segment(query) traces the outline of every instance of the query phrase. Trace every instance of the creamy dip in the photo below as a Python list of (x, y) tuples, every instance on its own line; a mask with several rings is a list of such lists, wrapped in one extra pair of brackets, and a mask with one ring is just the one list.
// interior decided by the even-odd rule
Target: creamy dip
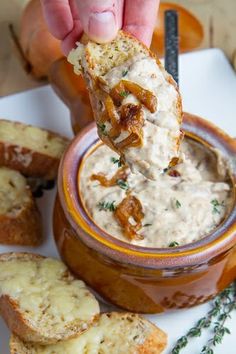
[[(122, 65), (115, 67), (102, 77), (106, 84), (105, 88), (108, 92), (122, 80), (133, 82), (150, 91), (157, 97), (157, 110), (152, 114), (145, 106), (141, 107), (144, 113), (143, 140), (143, 145), (139, 147), (130, 147), (125, 150), (125, 159), (133, 171), (139, 171), (148, 178), (155, 179), (163, 169), (167, 167), (172, 159), (178, 156), (178, 148), (177, 141), (180, 136), (180, 123), (181, 118), (180, 107), (178, 107), (178, 100), (179, 96), (177, 90), (168, 80), (168, 74), (158, 66), (155, 59), (147, 57), (143, 54), (135, 56), (127, 61)], [(130, 93), (122, 100), (122, 106), (130, 103), (139, 104), (138, 100), (134, 95)], [(125, 131), (114, 141), (117, 142), (123, 140), (128, 135)], [(109, 124), (105, 129), (110, 129)]]
[[(122, 34), (118, 36), (114, 43), (100, 45), (92, 44), (84, 45), (79, 43), (77, 49), (72, 49), (67, 60), (74, 65), (74, 69), (76, 73), (83, 73), (89, 87), (92, 100), (91, 101), (95, 115), (95, 119), (98, 123), (107, 110), (104, 103), (105, 97), (100, 93), (104, 91), (111, 96), (112, 90), (121, 82), (127, 82), (135, 84), (148, 91), (157, 99), (157, 107), (153, 113), (149, 110), (143, 101), (141, 110), (144, 118), (144, 123), (141, 129), (143, 134), (143, 144), (137, 147), (129, 147), (120, 149), (132, 171), (137, 171), (151, 179), (156, 179), (163, 169), (168, 167), (172, 159), (178, 157), (178, 148), (181, 135), (180, 126), (182, 118), (182, 111), (180, 95), (170, 75), (165, 71), (164, 67), (160, 64), (145, 51), (134, 41), (134, 49), (129, 48), (126, 54), (124, 48), (120, 48), (120, 39), (123, 44)], [(98, 130), (100, 138), (107, 144), (107, 139), (111, 140), (115, 147), (130, 135), (126, 127), (122, 129), (118, 137), (110, 138), (109, 135), (112, 125), (108, 118), (106, 121), (98, 124)], [(128, 104), (140, 105), (140, 102), (132, 90), (133, 94), (128, 90), (125, 89), (119, 92), (121, 104), (115, 107), (118, 122), (121, 115), (122, 107)], [(99, 77), (100, 89), (97, 86), (97, 79)], [(112, 58), (117, 56), (117, 61)]]
[[(126, 242), (145, 247), (170, 247), (178, 245), (182, 245), (196, 241), (202, 238), (218, 226), (228, 212), (231, 205), (230, 186), (227, 175), (227, 169), (221, 158), (210, 150), (206, 149), (198, 143), (186, 138), (181, 147), (181, 156), (182, 162), (173, 169), (181, 176), (174, 177), (169, 175), (167, 170), (162, 172), (155, 181), (147, 179), (143, 175), (130, 173), (123, 190), (120, 186), (106, 187), (101, 186), (99, 182), (90, 180), (92, 174), (104, 173), (108, 179), (114, 176), (117, 171), (118, 165), (115, 161), (120, 157), (104, 145), (99, 146), (93, 153), (86, 157), (80, 173), (80, 191), (87, 211), (97, 225), (114, 237)], [(144, 216), (142, 222), (143, 228), (138, 232), (144, 239), (129, 241), (114, 216), (114, 212), (107, 209), (102, 211), (100, 206), (107, 204), (116, 207), (126, 196), (128, 186), (130, 193), (139, 199), (142, 205)]]

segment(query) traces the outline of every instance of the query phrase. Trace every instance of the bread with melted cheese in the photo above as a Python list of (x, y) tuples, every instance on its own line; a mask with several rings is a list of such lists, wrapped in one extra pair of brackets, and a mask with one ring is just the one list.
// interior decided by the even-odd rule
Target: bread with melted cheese
[[(120, 31), (117, 36), (111, 43), (99, 44), (89, 41), (84, 45), (78, 42), (78, 47), (70, 52), (68, 59), (74, 66), (74, 70), (78, 74), (82, 73), (86, 81), (90, 95), (90, 99), (100, 138), (111, 148), (120, 154), (122, 158), (129, 164), (132, 170), (137, 170), (150, 179), (154, 179), (165, 169), (177, 162), (179, 147), (182, 136), (180, 128), (182, 120), (182, 111), (181, 98), (176, 84), (172, 77), (167, 73), (161, 63), (149, 49), (130, 34)], [(146, 89), (138, 97), (137, 92), (142, 89)], [(116, 87), (123, 84), (123, 89)], [(137, 87), (131, 88), (130, 84)]]
[(48, 180), (55, 179), (60, 159), (68, 143), (68, 139), (47, 130), (22, 123), (0, 119), (0, 165), (3, 166), (9, 167), (18, 171), (27, 176), (36, 177), (41, 177)]
[(11, 331), (20, 338), (25, 341), (32, 341), (36, 343), (45, 344), (55, 343), (60, 340), (65, 340), (77, 336), (89, 327), (99, 312), (99, 305), (95, 298), (87, 288), (83, 282), (74, 278), (67, 268), (61, 261), (34, 254), (26, 253), (8, 253), (0, 255), (0, 313)]
[(113, 312), (101, 314), (95, 323), (84, 333), (77, 338), (55, 344), (56, 345), (42, 346), (23, 342), (15, 336), (12, 336), (10, 340), (10, 354), (87, 354), (91, 353), (98, 354), (156, 354), (162, 353), (167, 343), (167, 337), (165, 333), (154, 325), (137, 314), (127, 313), (119, 313)]
[(42, 223), (40, 214), (34, 199), (24, 177), (18, 172), (5, 167), (0, 167), (0, 244), (12, 245), (37, 246), (42, 242)]

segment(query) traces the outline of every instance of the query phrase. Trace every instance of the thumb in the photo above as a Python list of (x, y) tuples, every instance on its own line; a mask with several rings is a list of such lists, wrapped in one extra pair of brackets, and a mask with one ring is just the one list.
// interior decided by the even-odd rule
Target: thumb
[(122, 25), (123, 5), (124, 0), (106, 0), (102, 1), (92, 0), (77, 0), (77, 4), (79, 11), (79, 17), (84, 31), (88, 36), (91, 39), (99, 43), (109, 42), (114, 39)]

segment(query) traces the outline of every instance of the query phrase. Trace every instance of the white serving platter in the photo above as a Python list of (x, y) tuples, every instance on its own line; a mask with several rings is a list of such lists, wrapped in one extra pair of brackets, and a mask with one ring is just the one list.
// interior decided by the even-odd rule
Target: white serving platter
[[(180, 90), (182, 94), (184, 110), (207, 118), (223, 129), (232, 136), (236, 137), (236, 75), (223, 53), (217, 49), (210, 49), (180, 56)], [(68, 110), (54, 93), (50, 86), (46, 86), (37, 89), (5, 97), (0, 98), (0, 117), (12, 120), (16, 120), (47, 128), (69, 137), (73, 136), (71, 128)], [(178, 311), (174, 313), (146, 316), (167, 332), (169, 337), (169, 343), (165, 354), (171, 353), (171, 349), (176, 340), (186, 332), (200, 318), (205, 315), (211, 304), (204, 304), (191, 309)], [(0, 246), (0, 253), (12, 251), (25, 251), (39, 253), (48, 256), (59, 257), (54, 243), (51, 222), (52, 211), (55, 194), (55, 190), (45, 191), (43, 197), (37, 200), (40, 209), (43, 217), (44, 231), (46, 240), (42, 246), (37, 248), (10, 247)], [(226, 336), (222, 344), (213, 349), (215, 354), (236, 354), (236, 310), (227, 324), (232, 333)], [(190, 345), (180, 353), (187, 354), (199, 354), (203, 345), (205, 345), (210, 334), (207, 330), (202, 337), (192, 340)], [(8, 345), (10, 334), (3, 321), (0, 318), (0, 354), (9, 354)]]

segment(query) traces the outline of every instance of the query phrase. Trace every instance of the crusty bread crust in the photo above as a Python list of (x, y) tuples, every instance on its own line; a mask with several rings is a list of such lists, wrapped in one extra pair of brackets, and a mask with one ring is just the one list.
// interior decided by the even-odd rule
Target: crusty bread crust
[[(20, 153), (15, 149), (19, 147), (18, 146), (7, 144), (4, 142), (0, 142), (0, 165), (8, 167), (16, 170), (20, 172), (26, 176), (35, 177), (39, 177), (43, 178), (47, 180), (52, 180), (56, 178), (59, 164), (60, 160), (56, 158), (39, 153), (26, 148), (22, 147)], [(31, 162), (27, 166), (23, 161), (29, 156), (31, 156)]]
[[(24, 314), (20, 310), (17, 302), (12, 299), (7, 295), (4, 295), (0, 297), (0, 312), (8, 327), (12, 333), (19, 336), (27, 341), (34, 341), (38, 342), (41, 338), (40, 333), (38, 333), (24, 317)], [(8, 253), (0, 254), (0, 262), (8, 261), (16, 259), (16, 258), (24, 260), (30, 260), (37, 261), (46, 258), (46, 257), (40, 255), (27, 253), (17, 253), (11, 252), (13, 253)]]
[(17, 171), (2, 166), (0, 169), (0, 244), (30, 246), (37, 246), (43, 241), (42, 230), (42, 225), (41, 216), (31, 192), (24, 177)]
[(152, 332), (142, 345), (140, 347), (138, 350), (138, 354), (157, 354), (162, 353), (165, 348), (167, 344), (167, 337), (166, 333), (161, 330), (157, 327), (152, 324), (153, 328), (153, 330)]
[[(23, 312), (19, 308), (18, 303), (5, 294), (4, 296), (0, 297), (0, 312), (2, 317), (5, 321), (8, 327), (12, 333), (19, 337), (26, 342), (31, 342), (45, 345), (57, 343), (58, 341), (70, 339), (78, 336), (88, 329), (87, 327), (83, 327), (83, 321), (79, 324), (77, 320), (74, 331), (70, 329), (65, 328), (65, 332), (60, 335), (53, 335), (49, 333), (46, 337), (44, 332), (43, 335), (39, 330), (39, 328), (34, 328), (31, 322), (26, 319)], [(92, 321), (85, 323), (88, 327), (92, 324), (94, 319), (90, 320)]]
[[(96, 316), (96, 315), (89, 321), (85, 322), (76, 318), (75, 323), (71, 326), (65, 327), (63, 333), (50, 333), (43, 328), (39, 328), (38, 326), (34, 326), (23, 310), (20, 309), (18, 302), (7, 295), (2, 295), (0, 298), (0, 312), (8, 327), (12, 333), (20, 338), (26, 342), (32, 342), (45, 345), (55, 343), (61, 340), (65, 340), (76, 337), (85, 331), (93, 322)], [(37, 254), (25, 253), (15, 253), (13, 252), (11, 253), (0, 254), (0, 262), (9, 261), (16, 259), (29, 260), (39, 262), (43, 259), (48, 258)], [(68, 274), (70, 274), (68, 270)]]
[[(16, 170), (27, 176), (34, 177), (40, 177), (49, 180), (55, 179), (56, 177), (61, 155), (59, 156), (52, 156), (48, 154), (37, 151), (24, 146), (24, 141), (21, 145), (10, 143), (3, 139), (2, 142), (0, 138), (0, 165), (8, 167)], [(39, 128), (36, 128), (40, 130), (47, 133), (47, 144), (53, 144), (53, 139), (57, 138), (61, 139), (61, 141), (65, 148), (68, 144), (69, 140), (57, 134), (47, 130)], [(15, 128), (19, 130), (20, 135), (22, 130), (29, 126), (19, 122), (12, 122), (8, 121), (9, 125), (11, 123)], [(8, 122), (1, 118), (0, 122)], [(31, 139), (30, 135), (28, 138)]]
[(13, 215), (0, 215), (0, 244), (12, 245), (31, 246), (37, 246), (41, 244), (43, 240), (42, 225), (41, 216), (39, 211), (30, 191), (29, 190), (25, 192), (29, 194), (30, 198), (29, 202), (23, 206), (20, 211)]
[(11, 335), (9, 344), (10, 350), (10, 354), (35, 354), (34, 351), (29, 352), (29, 350), (25, 347), (24, 342), (21, 341), (17, 336), (13, 335)]
[(37, 261), (38, 260), (45, 259), (46, 257), (41, 255), (32, 253), (24, 252), (11, 252), (7, 253), (1, 253), (0, 256), (0, 262), (9, 261), (16, 259), (29, 260)]
[[(92, 345), (93, 349), (100, 353), (100, 351), (106, 353), (113, 354), (117, 353), (117, 345), (120, 349), (120, 353), (135, 354), (161, 354), (167, 343), (167, 335), (163, 331), (147, 320), (136, 314), (111, 312), (111, 313), (105, 313), (100, 315), (100, 320), (105, 317), (105, 321), (109, 321), (109, 327), (103, 327), (103, 332), (106, 331), (100, 337), (102, 322), (100, 324), (99, 317), (92, 327), (85, 334), (86, 338), (78, 336), (78, 341), (79, 343), (80, 339), (86, 349)], [(10, 341), (10, 354), (31, 354), (40, 353), (40, 350), (44, 347), (30, 343), (25, 343), (15, 336), (11, 336)], [(124, 332), (124, 333), (113, 332), (113, 328), (120, 325)], [(45, 348), (49, 354), (55, 353), (55, 346), (52, 351), (50, 346)], [(96, 332), (99, 337), (94, 339), (93, 335)], [(100, 338), (100, 343), (98, 342), (98, 338)], [(78, 343), (78, 347), (82, 349)], [(125, 351), (122, 346), (125, 346)]]

